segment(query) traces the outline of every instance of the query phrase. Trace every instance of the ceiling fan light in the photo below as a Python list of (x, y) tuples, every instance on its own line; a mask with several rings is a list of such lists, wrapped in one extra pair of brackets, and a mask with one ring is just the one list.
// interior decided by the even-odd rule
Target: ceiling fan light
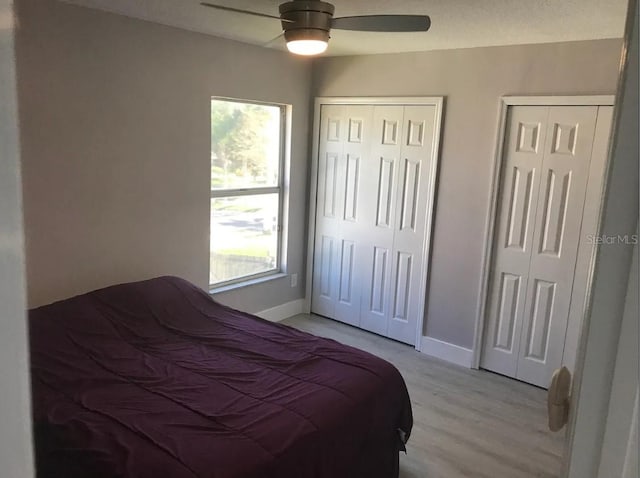
[(323, 53), (327, 49), (329, 38), (329, 30), (310, 28), (294, 28), (292, 29), (285, 29), (284, 34), (288, 49), (291, 53), (308, 56), (317, 55)]
[(295, 54), (308, 56), (317, 55), (322, 53), (326, 51), (328, 44), (326, 41), (320, 40), (310, 40), (303, 39), (299, 40), (295, 40), (287, 42), (287, 48), (290, 52)]

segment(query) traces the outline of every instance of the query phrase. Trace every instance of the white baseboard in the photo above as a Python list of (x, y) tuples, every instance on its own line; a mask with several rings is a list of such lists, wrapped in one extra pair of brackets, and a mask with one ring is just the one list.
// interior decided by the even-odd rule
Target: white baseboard
[(421, 352), (427, 355), (449, 362), (468, 368), (472, 368), (473, 355), (473, 351), (469, 349), (446, 342), (430, 337), (422, 337), (421, 348)]
[(299, 299), (297, 300), (291, 301), (272, 308), (261, 311), (254, 314), (264, 319), (275, 322), (281, 321), (285, 319), (305, 312), (306, 299)]

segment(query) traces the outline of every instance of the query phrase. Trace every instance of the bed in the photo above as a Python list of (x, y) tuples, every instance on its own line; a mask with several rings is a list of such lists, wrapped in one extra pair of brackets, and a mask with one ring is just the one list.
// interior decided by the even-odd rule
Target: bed
[(163, 276), (152, 280), (112, 286), (29, 311), (32, 364), (33, 411), (38, 477), (43, 478), (189, 478), (392, 478), (398, 476), (398, 459), (412, 428), (411, 406), (405, 384), (396, 367), (368, 353), (229, 308), (212, 300), (208, 294), (183, 279)]

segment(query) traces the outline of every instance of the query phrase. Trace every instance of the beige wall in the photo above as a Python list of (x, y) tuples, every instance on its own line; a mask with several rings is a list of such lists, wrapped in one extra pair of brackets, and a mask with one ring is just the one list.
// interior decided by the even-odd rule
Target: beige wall
[[(32, 307), (115, 283), (168, 274), (182, 276), (205, 288), (208, 284), (209, 226), (209, 97), (216, 95), (293, 104), (293, 131), (288, 248), (289, 272), (304, 276), (308, 129), (311, 70), (309, 62), (279, 52), (48, 0), (21, 0), (18, 4), (20, 26), (17, 47), (23, 154), (25, 222), (27, 241), (28, 301)], [(222, 301), (253, 312), (303, 297), (304, 282), (291, 289), (288, 277), (219, 296)]]
[(445, 96), (444, 122), (435, 218), (425, 331), (426, 335), (467, 348), (472, 348), (480, 283), (483, 244), (490, 193), (490, 176), (497, 131), (498, 99), (504, 95), (569, 95), (610, 94), (615, 92), (621, 45), (621, 40), (601, 40), (597, 41), (452, 50), (402, 54), (327, 58), (314, 63), (314, 96)]
[(19, 153), (19, 140), (17, 120), (17, 103), (15, 71), (13, 13), (12, 1), (0, 0), (0, 305), (0, 476), (30, 478), (34, 473), (31, 434), (29, 365), (27, 341), (27, 324), (25, 310), (24, 254)]

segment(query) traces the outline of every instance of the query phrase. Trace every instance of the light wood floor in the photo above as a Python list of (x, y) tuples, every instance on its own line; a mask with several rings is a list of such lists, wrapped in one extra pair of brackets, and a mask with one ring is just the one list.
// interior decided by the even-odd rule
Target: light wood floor
[(546, 427), (545, 391), (511, 379), (484, 371), (471, 370), (431, 358), (415, 351), (412, 347), (321, 317), (306, 315), (299, 315), (282, 322), (299, 329), (368, 351), (394, 364), (401, 372), (408, 386), (413, 408), (414, 426), (407, 448), (407, 455), (401, 454), (400, 478), (522, 478), (535, 477), (550, 478), (559, 476), (564, 442), (564, 433), (552, 434)]

